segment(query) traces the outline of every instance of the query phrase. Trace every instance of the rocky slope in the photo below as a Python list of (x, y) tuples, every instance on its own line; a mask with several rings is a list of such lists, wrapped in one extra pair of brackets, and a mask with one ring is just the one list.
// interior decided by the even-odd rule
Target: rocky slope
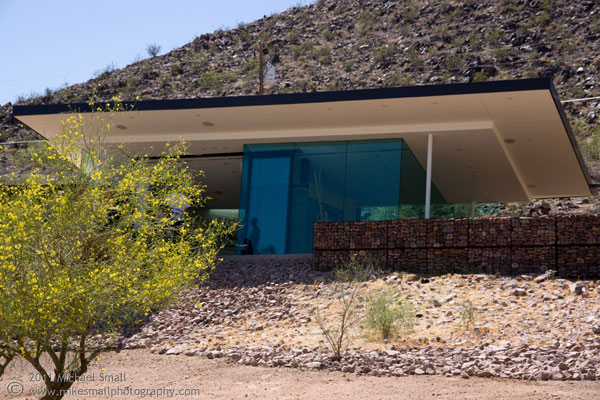
[[(310, 6), (297, 7), (230, 30), (221, 30), (200, 36), (190, 43), (164, 55), (143, 60), (117, 70), (108, 69), (90, 81), (20, 101), (20, 103), (48, 103), (86, 101), (94, 89), (99, 99), (106, 100), (119, 93), (126, 99), (190, 98), (197, 97), (246, 95), (256, 93), (258, 66), (256, 44), (260, 38), (268, 43), (269, 59), (277, 66), (277, 82), (266, 87), (267, 93), (337, 90), (377, 87), (552, 76), (562, 99), (584, 98), (600, 95), (600, 2), (591, 0), (572, 1), (560, 0), (472, 0), (435, 2), (418, 0), (322, 0)], [(594, 179), (600, 182), (600, 143), (599, 132), (600, 100), (565, 103)], [(35, 133), (11, 120), (10, 104), (0, 107), (0, 141), (18, 141), (38, 138)]]
[(349, 345), (341, 361), (334, 361), (315, 318), (317, 311), (331, 330), (338, 330), (341, 319), (339, 296), (350, 293), (339, 290), (341, 283), (332, 280), (334, 274), (314, 271), (306, 261), (260, 261), (253, 263), (230, 260), (218, 266), (209, 284), (188, 291), (175, 306), (153, 315), (141, 331), (127, 340), (127, 348), (146, 347), (157, 353), (170, 355), (179, 354), (227, 359), (245, 365), (338, 370), (344, 372), (394, 376), (434, 374), (467, 378), (473, 376), (541, 380), (600, 380), (600, 283), (591, 281), (572, 282), (559, 279), (552, 279), (551, 275), (510, 277), (479, 275), (449, 275), (425, 278), (410, 274), (391, 273), (360, 283), (356, 304), (357, 314), (363, 314), (369, 297), (386, 290), (412, 309), (416, 317), (414, 327), (386, 341), (368, 334), (357, 325), (348, 331)]

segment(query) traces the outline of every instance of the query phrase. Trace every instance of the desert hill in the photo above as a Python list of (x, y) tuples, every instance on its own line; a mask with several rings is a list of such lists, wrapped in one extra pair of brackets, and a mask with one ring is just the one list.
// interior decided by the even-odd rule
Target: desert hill
[[(313, 5), (293, 8), (229, 30), (221, 30), (195, 38), (192, 42), (165, 54), (135, 62), (121, 69), (108, 68), (89, 81), (19, 100), (17, 104), (42, 104), (87, 101), (94, 88), (100, 101), (120, 93), (123, 99), (158, 99), (245, 95), (256, 94), (258, 89), (258, 65), (257, 42), (262, 39), (268, 46), (268, 59), (277, 67), (277, 82), (266, 86), (266, 93), (278, 93), (337, 90), (552, 76), (562, 100), (569, 100), (600, 96), (600, 2), (589, 0), (573, 1), (557, 0), (489, 0), (439, 1), (399, 0), (379, 1), (357, 0), (321, 0)], [(600, 99), (564, 103), (593, 178), (600, 183)], [(25, 141), (38, 138), (36, 133), (12, 120), (10, 103), (0, 107), (0, 142)], [(15, 144), (6, 148), (2, 157), (3, 173), (21, 168), (21, 163), (14, 163)]]

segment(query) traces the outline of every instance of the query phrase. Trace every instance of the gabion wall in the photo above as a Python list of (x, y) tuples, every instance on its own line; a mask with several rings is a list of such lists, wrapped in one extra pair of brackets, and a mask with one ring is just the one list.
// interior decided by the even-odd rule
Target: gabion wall
[(547, 217), (522, 217), (414, 220), (402, 220), (371, 222), (349, 222), (315, 223), (314, 234), (314, 264), (318, 269), (329, 269), (356, 253), (360, 257), (368, 257), (379, 264), (382, 268), (428, 274), (461, 273), (497, 273), (505, 275), (515, 275), (527, 273), (543, 273), (549, 270), (555, 270), (558, 276), (573, 279), (600, 279), (600, 215), (563, 215)]

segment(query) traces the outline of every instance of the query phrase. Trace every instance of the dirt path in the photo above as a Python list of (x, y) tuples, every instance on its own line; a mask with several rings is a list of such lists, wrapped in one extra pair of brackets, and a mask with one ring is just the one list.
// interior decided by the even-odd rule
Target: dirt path
[[(77, 395), (66, 396), (66, 399), (136, 399), (145, 398), (164, 399), (168, 398), (181, 399), (308, 399), (312, 400), (329, 399), (473, 399), (481, 400), (492, 399), (528, 400), (545, 399), (600, 399), (600, 382), (532, 382), (509, 380), (448, 378), (439, 376), (411, 376), (398, 378), (363, 376), (333, 372), (239, 366), (219, 360), (210, 360), (200, 357), (154, 355), (145, 350), (127, 350), (118, 355), (109, 353), (85, 377), (90, 381), (75, 383), (74, 388), (82, 391)], [(0, 381), (0, 399), (38, 399), (39, 395), (31, 396), (31, 389), (42, 388), (40, 383), (30, 382), (33, 370), (24, 364), (14, 366)], [(22, 395), (10, 396), (5, 389), (10, 382), (19, 382), (24, 386)], [(184, 392), (173, 395), (165, 391), (157, 392), (166, 388)], [(91, 393), (90, 390), (104, 390), (104, 393)], [(106, 382), (112, 380), (123, 380), (123, 382)], [(131, 394), (126, 388), (137, 390)], [(199, 389), (199, 394), (191, 393), (195, 389)], [(20, 387), (12, 384), (13, 391)]]

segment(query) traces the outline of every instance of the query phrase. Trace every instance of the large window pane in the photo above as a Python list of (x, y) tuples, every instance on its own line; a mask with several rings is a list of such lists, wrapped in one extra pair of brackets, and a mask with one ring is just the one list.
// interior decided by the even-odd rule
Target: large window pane
[(338, 221), (342, 220), (344, 197), (344, 182), (347, 142), (295, 144), (292, 172), (292, 185), (288, 239), (288, 252), (293, 253), (304, 253), (312, 251), (313, 237), (313, 225), (315, 221)]
[(246, 254), (279, 254), (286, 253), (286, 244), (287, 226), (291, 157), (291, 146), (283, 145), (281, 146), (256, 146), (245, 148), (243, 167), (243, 177), (240, 206), (240, 215), (243, 226), (238, 235), (239, 252)]
[(345, 185), (344, 220), (355, 221), (394, 219), (398, 218), (398, 207), (400, 184), (400, 173), (402, 150), (402, 140), (379, 140), (377, 141), (365, 141), (349, 142), (348, 146)]

